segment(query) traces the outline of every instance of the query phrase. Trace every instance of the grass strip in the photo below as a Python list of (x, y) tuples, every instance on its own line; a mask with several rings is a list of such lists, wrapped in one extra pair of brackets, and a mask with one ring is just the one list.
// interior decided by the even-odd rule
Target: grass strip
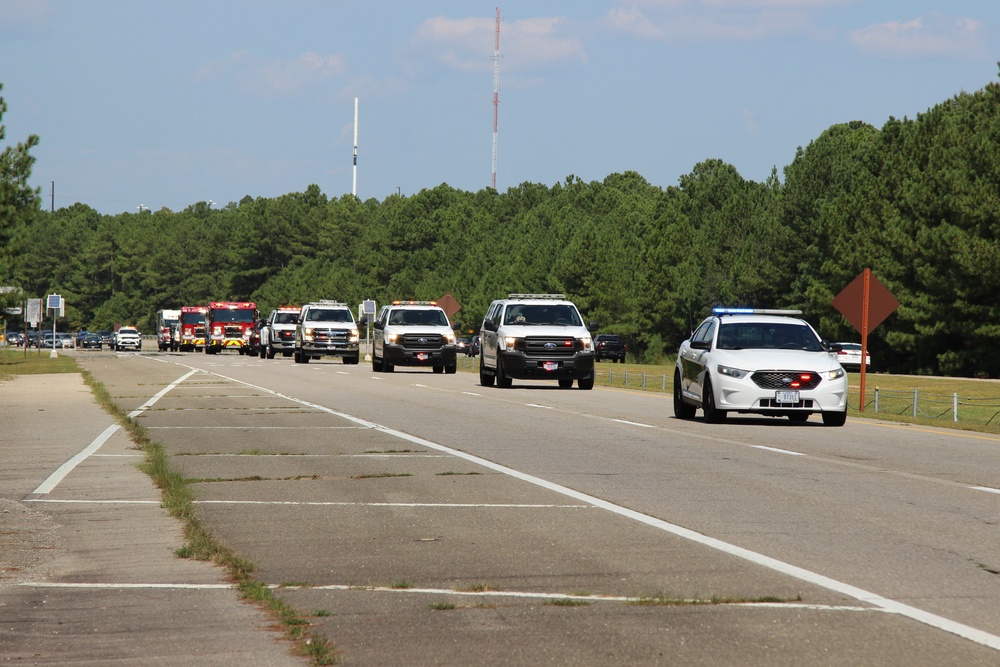
[(305, 616), (275, 594), (272, 589), (253, 577), (256, 568), (254, 564), (214, 538), (197, 515), (194, 506), (194, 495), (183, 475), (171, 468), (168, 455), (162, 444), (151, 440), (145, 427), (129, 417), (114, 401), (107, 389), (89, 371), (81, 370), (83, 379), (91, 389), (98, 403), (122, 425), (138, 449), (145, 453), (145, 460), (137, 467), (149, 476), (162, 494), (162, 505), (170, 515), (181, 521), (186, 544), (174, 553), (179, 557), (211, 562), (224, 568), (244, 599), (256, 603), (272, 615), (285, 633), (293, 642), (298, 653), (309, 658), (312, 665), (330, 665), (339, 663), (340, 655), (335, 645), (309, 631), (309, 622)]

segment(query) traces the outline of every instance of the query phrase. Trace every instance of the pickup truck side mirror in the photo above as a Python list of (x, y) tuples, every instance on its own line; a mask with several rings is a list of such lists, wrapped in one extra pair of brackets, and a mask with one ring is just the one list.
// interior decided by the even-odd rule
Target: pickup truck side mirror
[(588, 325), (588, 330), (592, 332), (593, 332), (597, 331), (600, 327), (599, 323), (596, 321), (591, 321)]
[(495, 332), (498, 328), (496, 323), (491, 320), (485, 320), (483, 323), (482, 328), (489, 331)]

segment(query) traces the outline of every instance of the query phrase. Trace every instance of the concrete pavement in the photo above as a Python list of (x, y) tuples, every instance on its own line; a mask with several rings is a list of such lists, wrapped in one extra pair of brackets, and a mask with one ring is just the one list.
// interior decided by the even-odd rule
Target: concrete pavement
[[(242, 602), (220, 566), (178, 558), (174, 552), (183, 545), (180, 523), (160, 507), (160, 493), (136, 465), (142, 458), (122, 429), (113, 430), (114, 419), (97, 404), (79, 374), (19, 375), (0, 383), (0, 664), (39, 665), (305, 665), (308, 660), (292, 655), (292, 645), (270, 626), (273, 620), (255, 606)], [(154, 381), (140, 386), (149, 395), (134, 397), (140, 404), (162, 388)], [(72, 467), (65, 465), (87, 449), (89, 454)]]

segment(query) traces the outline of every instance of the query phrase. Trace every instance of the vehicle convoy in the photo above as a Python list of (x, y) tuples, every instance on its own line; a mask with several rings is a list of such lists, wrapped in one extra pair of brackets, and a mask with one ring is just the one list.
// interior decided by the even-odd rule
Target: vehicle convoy
[(205, 350), (206, 354), (215, 354), (226, 349), (236, 349), (241, 355), (251, 353), (251, 339), (258, 316), (256, 302), (210, 302), (205, 317), (205, 327), (206, 333)]
[[(592, 336), (575, 305), (562, 294), (511, 294), (505, 299), (495, 300), (488, 310), (480, 330), (481, 351), (479, 369), (481, 386), (511, 387), (513, 379), (532, 379), (557, 380), (560, 388), (571, 388), (575, 379), (580, 389), (591, 390), (594, 384), (594, 366), (595, 356)], [(597, 322), (590, 322), (590, 328), (597, 328)]]
[(278, 352), (285, 356), (292, 356), (295, 348), (295, 337), (296, 327), (301, 310), (301, 306), (280, 306), (272, 311), (268, 317), (265, 325), (260, 332), (260, 354), (261, 358), (273, 359)]
[(848, 382), (845, 371), (836, 360), (839, 345), (822, 340), (807, 322), (795, 317), (800, 311), (741, 308), (716, 308), (680, 346), (675, 367), (673, 404), (675, 417), (690, 420), (700, 407), (708, 423), (722, 423), (730, 412), (786, 417), (795, 422), (805, 422), (812, 413), (820, 413), (825, 426), (842, 426), (846, 420)]
[(359, 331), (350, 307), (345, 303), (325, 300), (302, 305), (295, 328), (293, 356), (295, 363), (308, 363), (310, 359), (318, 359), (322, 356), (341, 356), (344, 364), (358, 364), (360, 359)]
[(157, 311), (157, 342), (159, 351), (165, 351), (169, 350), (176, 351), (176, 347), (174, 339), (181, 313), (180, 309), (171, 309)]
[(598, 334), (594, 340), (595, 346), (595, 361), (600, 361), (606, 359), (610, 359), (613, 363), (625, 362), (627, 347), (624, 341), (620, 336), (612, 334)]
[(431, 367), (435, 373), (455, 373), (457, 369), (456, 335), (444, 310), (432, 301), (395, 301), (382, 307), (374, 324), (372, 359), (373, 371), (392, 372), (395, 366), (420, 366)]
[(123, 326), (118, 329), (115, 334), (114, 345), (114, 350), (118, 351), (129, 350), (141, 351), (142, 345), (141, 335), (135, 327), (127, 326)]
[(183, 306), (181, 310), (179, 322), (177, 346), (180, 351), (197, 351), (205, 347), (205, 318), (209, 308), (202, 306)]

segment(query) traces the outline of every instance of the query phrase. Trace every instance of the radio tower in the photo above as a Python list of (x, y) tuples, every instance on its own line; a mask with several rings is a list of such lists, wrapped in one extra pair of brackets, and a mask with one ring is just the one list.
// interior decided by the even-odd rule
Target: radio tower
[(496, 11), (495, 45), (494, 62), (494, 82), (493, 105), (493, 124), (492, 147), (492, 179), (491, 184), (493, 189), (496, 190), (497, 154), (497, 142), (499, 91), (500, 40), (500, 10), (497, 6)]

